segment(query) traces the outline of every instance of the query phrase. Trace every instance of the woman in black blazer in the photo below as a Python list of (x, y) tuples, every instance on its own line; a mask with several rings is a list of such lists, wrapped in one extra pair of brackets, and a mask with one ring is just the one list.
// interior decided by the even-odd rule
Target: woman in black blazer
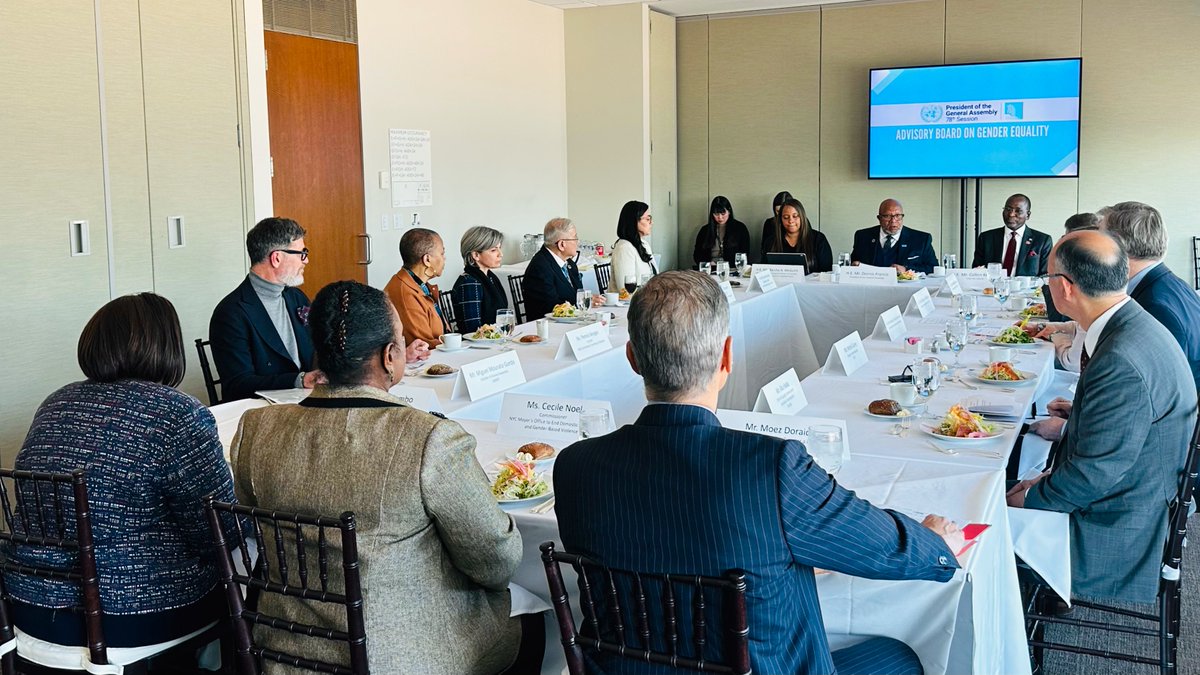
[(748, 255), (750, 247), (748, 228), (741, 222), (735, 219), (730, 201), (725, 196), (717, 196), (712, 200), (709, 219), (698, 232), (694, 252), (694, 262), (698, 265), (703, 262), (710, 262), (719, 258), (732, 264), (737, 253), (743, 253)]
[(827, 239), (821, 232), (813, 229), (802, 204), (796, 199), (786, 199), (783, 204), (775, 224), (775, 231), (769, 248), (764, 248), (764, 259), (767, 252), (802, 253), (806, 254), (808, 267), (805, 273), (828, 272), (832, 270), (832, 251)]

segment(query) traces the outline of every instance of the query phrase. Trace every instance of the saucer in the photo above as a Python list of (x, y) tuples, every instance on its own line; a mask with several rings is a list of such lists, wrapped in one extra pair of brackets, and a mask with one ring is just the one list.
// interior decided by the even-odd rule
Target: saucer
[(452, 349), (448, 348), (445, 344), (440, 344), (434, 348), (440, 351), (447, 353), (455, 353), (467, 350), (471, 348), (467, 345), (460, 345), (460, 347), (456, 349)]

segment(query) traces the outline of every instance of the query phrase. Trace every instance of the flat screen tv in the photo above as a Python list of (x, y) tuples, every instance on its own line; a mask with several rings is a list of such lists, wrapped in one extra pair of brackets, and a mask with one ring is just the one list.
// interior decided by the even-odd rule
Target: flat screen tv
[(1081, 58), (877, 69), (870, 70), (869, 178), (1077, 177), (1079, 173), (1079, 129)]

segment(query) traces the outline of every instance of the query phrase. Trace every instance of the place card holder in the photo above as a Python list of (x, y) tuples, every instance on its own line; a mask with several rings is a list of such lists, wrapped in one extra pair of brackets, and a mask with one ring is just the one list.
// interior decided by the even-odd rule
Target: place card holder
[(894, 306), (880, 314), (870, 338), (891, 342), (895, 342), (907, 336), (907, 328), (898, 306)]
[(923, 287), (911, 296), (905, 310), (905, 314), (913, 315), (914, 312), (922, 318), (929, 316), (935, 309), (931, 296), (927, 288)]
[(858, 332), (856, 331), (833, 344), (822, 370), (823, 373), (833, 374), (840, 372), (848, 376), (852, 374), (868, 362), (869, 358)]

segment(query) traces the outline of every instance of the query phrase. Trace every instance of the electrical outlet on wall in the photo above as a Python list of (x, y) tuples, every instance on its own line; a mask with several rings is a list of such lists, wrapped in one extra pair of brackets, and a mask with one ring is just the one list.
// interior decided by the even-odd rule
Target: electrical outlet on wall
[(391, 216), (388, 214), (383, 214), (381, 221), (381, 231), (386, 231), (390, 229), (391, 220)]
[(402, 231), (406, 228), (407, 224), (406, 218), (406, 214), (396, 213), (393, 217), (394, 229), (397, 231)]

